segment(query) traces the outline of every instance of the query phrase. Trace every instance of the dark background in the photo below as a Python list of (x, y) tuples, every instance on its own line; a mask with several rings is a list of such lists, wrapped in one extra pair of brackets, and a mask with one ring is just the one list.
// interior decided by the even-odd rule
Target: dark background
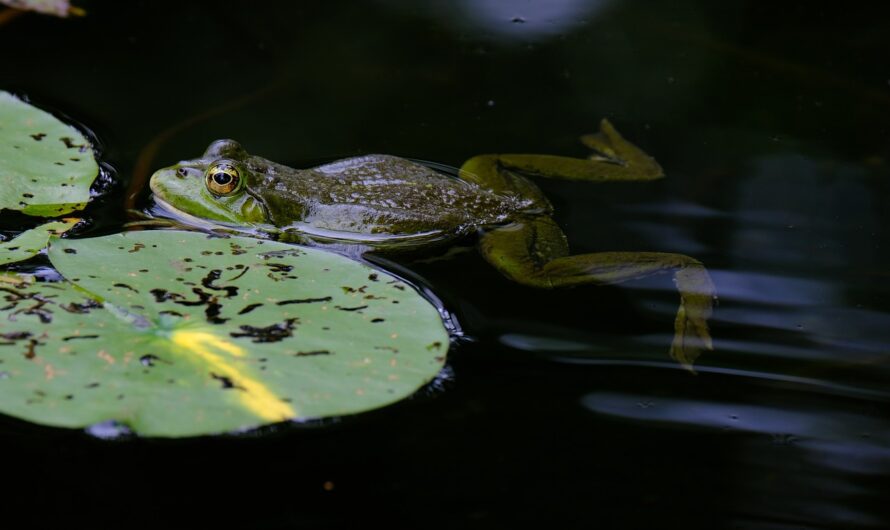
[(235, 137), (252, 153), (298, 167), (349, 155), (382, 152), (455, 166), (482, 152), (536, 152), (584, 156), (576, 138), (608, 116), (623, 134), (659, 160), (669, 177), (657, 183), (602, 185), (542, 181), (576, 252), (639, 250), (687, 253), (703, 261), (713, 273), (721, 303), (712, 323), (716, 350), (699, 359), (697, 377), (682, 370), (666, 356), (677, 295), (668, 276), (612, 287), (540, 292), (508, 283), (471, 251), (446, 260), (403, 264), (455, 314), (464, 331), (442, 376), (407, 402), (358, 416), (230, 436), (187, 440), (105, 439), (83, 432), (44, 428), (3, 416), (0, 422), (3, 518), (14, 527), (87, 524), (98, 526), (240, 525), (251, 528), (327, 527), (384, 524), (390, 527), (491, 528), (523, 525), (597, 528), (880, 528), (888, 526), (890, 451), (886, 218), (890, 148), (890, 16), (869, 3), (543, 0), (379, 1), (373, 2), (83, 2), (87, 17), (65, 20), (27, 14), (0, 23), (0, 86), (92, 129), (119, 182), (91, 209), (93, 234), (119, 230), (130, 194), (139, 209), (148, 203), (143, 181), (153, 169), (199, 155), (214, 138)]

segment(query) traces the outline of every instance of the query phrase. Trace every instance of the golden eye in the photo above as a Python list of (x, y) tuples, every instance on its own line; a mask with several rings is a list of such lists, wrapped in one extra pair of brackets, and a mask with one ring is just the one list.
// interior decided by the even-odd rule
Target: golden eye
[(239, 170), (235, 165), (227, 162), (218, 162), (208, 168), (205, 175), (205, 184), (208, 190), (215, 195), (222, 196), (231, 195), (240, 189), (241, 177)]

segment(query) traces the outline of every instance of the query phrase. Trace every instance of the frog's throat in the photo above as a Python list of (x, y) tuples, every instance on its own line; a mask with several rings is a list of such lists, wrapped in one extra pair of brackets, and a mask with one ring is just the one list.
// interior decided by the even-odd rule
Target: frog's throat
[(208, 230), (226, 229), (251, 234), (256, 229), (260, 228), (253, 225), (248, 225), (247, 229), (242, 225), (232, 223), (216, 222), (192, 215), (181, 210), (175, 207), (166, 201), (160, 198), (157, 194), (153, 194), (153, 199), (156, 204), (173, 219), (181, 221), (185, 224), (198, 228)]

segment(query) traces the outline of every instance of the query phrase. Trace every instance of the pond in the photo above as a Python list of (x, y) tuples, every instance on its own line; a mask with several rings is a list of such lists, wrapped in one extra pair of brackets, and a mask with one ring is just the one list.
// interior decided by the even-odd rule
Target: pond
[[(890, 20), (879, 8), (808, 2), (617, 2), (606, 0), (418, 2), (381, 0), (346, 5), (330, 2), (268, 3), (82, 2), (86, 16), (64, 19), (0, 10), (0, 86), (93, 131), (113, 183), (87, 210), (90, 223), (79, 236), (117, 233), (128, 220), (127, 208), (151, 208), (146, 178), (158, 168), (199, 156), (215, 138), (235, 138), (251, 152), (296, 168), (351, 156), (384, 152), (454, 168), (480, 153), (540, 153), (587, 156), (577, 139), (606, 118), (660, 163), (668, 177), (660, 181), (599, 184), (538, 179), (574, 252), (649, 251), (682, 253), (702, 261), (710, 270), (720, 302), (710, 322), (715, 349), (700, 356), (692, 374), (668, 357), (678, 293), (668, 274), (611, 286), (543, 291), (517, 285), (500, 276), (469, 245), (419, 258), (395, 257), (387, 267), (434, 295), (459, 326), (444, 371), (407, 401), (366, 413), (227, 436), (166, 440), (44, 427), (0, 415), (7, 520), (49, 524), (135, 522), (272, 527), (335, 527), (375, 521), (396, 527), (487, 528), (523, 524), (590, 528), (885, 528), (890, 522), (885, 504), (890, 485), (890, 305), (883, 286), (890, 258), (881, 204), (888, 196), (890, 77), (886, 67)], [(4, 213), (0, 225), (5, 235), (22, 229), (23, 217)], [(45, 257), (20, 267), (52, 277)]]

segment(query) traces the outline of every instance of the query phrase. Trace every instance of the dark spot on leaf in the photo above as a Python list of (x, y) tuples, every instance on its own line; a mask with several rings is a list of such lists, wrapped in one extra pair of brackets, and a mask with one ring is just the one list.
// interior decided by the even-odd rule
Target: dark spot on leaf
[(231, 378), (213, 373), (212, 371), (210, 374), (212, 378), (220, 382), (223, 389), (230, 389), (245, 390), (244, 388), (234, 383)]
[(147, 354), (140, 357), (140, 363), (144, 366), (149, 367), (153, 367), (156, 361), (162, 361), (159, 357), (153, 354)]
[(93, 299), (88, 299), (82, 303), (71, 303), (58, 306), (64, 310), (70, 313), (82, 314), (89, 313), (93, 309), (101, 307), (101, 304), (97, 301)]
[(381, 318), (375, 318), (370, 321), (373, 323), (380, 323), (385, 321), (385, 319)]
[(147, 269), (139, 269), (139, 272), (142, 273), (147, 273), (150, 271)]
[(378, 281), (378, 274), (374, 273), (373, 273), (369, 275), (368, 278), (371, 281)]
[(135, 242), (134, 247), (127, 252), (132, 253), (137, 252), (143, 248), (145, 248), (144, 244), (139, 242)]
[(44, 133), (37, 133), (29, 135), (36, 141), (41, 141), (44, 137), (48, 136)]
[(112, 286), (117, 287), (124, 288), (132, 291), (136, 293), (140, 292), (139, 291), (133, 287), (123, 283), (116, 283)]
[(176, 311), (170, 310), (164, 310), (159, 312), (159, 314), (165, 314), (180, 317), (185, 316), (181, 313)]
[(76, 254), (77, 252), (77, 250), (72, 248), (66, 248), (62, 251), (65, 253), (70, 254)]
[(400, 351), (396, 348), (391, 346), (375, 346), (374, 349), (377, 350), (383, 350), (390, 351), (393, 353), (397, 353)]
[(70, 394), (68, 394), (64, 396), (65, 401), (66, 400), (72, 400), (74, 397), (74, 395)]
[(364, 285), (358, 288), (355, 288), (347, 286), (343, 286), (341, 287), (345, 294), (361, 293), (364, 294), (367, 287), (368, 286)]
[(76, 148), (80, 149), (85, 147), (84, 145), (80, 144), (74, 144), (72, 139), (69, 137), (61, 137), (60, 140), (65, 144), (66, 148)]
[(214, 296), (209, 299), (205, 311), (205, 315), (208, 322), (214, 324), (222, 324), (229, 320), (228, 318), (220, 318), (219, 316), (222, 306), (217, 301), (217, 297)]
[(99, 335), (73, 335), (71, 336), (67, 336), (62, 338), (63, 341), (67, 341), (79, 339), (92, 339), (99, 338)]
[(442, 345), (442, 343), (438, 341), (435, 341), (427, 346), (426, 348), (428, 351), (431, 350), (435, 349), (437, 350), (441, 349)]
[(243, 270), (238, 274), (229, 280), (227, 281), (231, 282), (236, 280), (244, 276), (249, 269), (249, 267), (244, 267), (242, 264), (240, 267), (236, 264), (235, 268), (243, 268)]
[(293, 355), (298, 357), (305, 356), (329, 355), (332, 353), (328, 350), (315, 350), (313, 351), (299, 351), (293, 354)]
[(60, 162), (54, 162), (54, 165), (63, 166), (64, 166), (64, 163)]
[(100, 383), (96, 382), (94, 382), (89, 384), (84, 387), (90, 389), (96, 388), (100, 386)]
[(29, 193), (23, 193), (22, 196), (26, 198), (33, 198), (34, 196), (33, 194)]
[(244, 337), (250, 337), (254, 343), (259, 343), (276, 342), (292, 336), (294, 325), (299, 319), (291, 318), (279, 323), (264, 327), (257, 327), (246, 325), (239, 326), (243, 333), (233, 332), (229, 335), (235, 338)]
[(263, 305), (265, 305), (261, 303), (254, 303), (246, 306), (238, 312), (238, 315), (241, 315), (249, 313), (255, 309)]
[(328, 302), (332, 300), (332, 297), (328, 296), (328, 297), (317, 298), (295, 299), (281, 301), (276, 304), (280, 306), (282, 305), (297, 304), (311, 303)]
[(171, 293), (164, 289), (157, 288), (151, 290), (150, 293), (155, 297), (155, 301), (158, 303), (164, 302), (168, 300), (173, 300), (180, 299), (183, 297), (176, 293)]
[(228, 286), (222, 287), (213, 285), (213, 283), (219, 279), (221, 275), (221, 270), (217, 269), (213, 269), (201, 280), (201, 284), (206, 288), (217, 291), (225, 291), (226, 293), (225, 297), (230, 298), (237, 295), (238, 291), (238, 287), (234, 286)]
[(359, 311), (368, 307), (368, 305), (360, 305), (362, 306), (349, 307), (335, 306), (336, 309), (343, 311), (353, 312), (354, 311)]
[(293, 266), (285, 264), (277, 263), (265, 263), (264, 265), (270, 268), (274, 272), (290, 272), (293, 268)]
[(77, 162), (81, 160), (80, 158), (76, 157), (70, 157), (69, 160)]
[(23, 331), (18, 332), (11, 332), (0, 334), (0, 337), (11, 342), (4, 342), (0, 343), (0, 345), (11, 345), (20, 340), (26, 339), (32, 336), (32, 332)]

